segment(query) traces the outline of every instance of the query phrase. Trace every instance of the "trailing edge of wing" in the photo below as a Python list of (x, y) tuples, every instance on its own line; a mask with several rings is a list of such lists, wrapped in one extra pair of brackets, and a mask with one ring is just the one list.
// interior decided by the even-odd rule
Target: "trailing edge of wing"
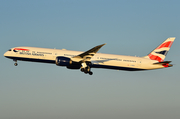
[(102, 44), (102, 45), (95, 46), (95, 47), (83, 53), (73, 57), (72, 59), (76, 59), (85, 60), (89, 60), (98, 52), (101, 47), (105, 45), (106, 44)]
[(103, 63), (111, 60), (94, 60), (90, 62), (94, 63), (92, 64), (96, 64)]

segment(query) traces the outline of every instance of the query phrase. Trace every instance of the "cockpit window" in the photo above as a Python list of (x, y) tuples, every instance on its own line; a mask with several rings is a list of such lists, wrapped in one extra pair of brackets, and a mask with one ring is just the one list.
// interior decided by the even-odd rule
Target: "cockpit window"
[(7, 51), (11, 51), (11, 49), (10, 49)]

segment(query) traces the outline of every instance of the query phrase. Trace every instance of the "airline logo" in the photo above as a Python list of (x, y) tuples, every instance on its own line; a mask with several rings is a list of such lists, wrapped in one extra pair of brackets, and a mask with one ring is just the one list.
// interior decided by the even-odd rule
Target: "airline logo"
[(23, 51), (29, 51), (29, 49), (18, 48), (14, 48), (13, 52), (14, 50), (14, 52)]
[(44, 53), (39, 53), (34, 51), (32, 52), (31, 53), (29, 49), (19, 48), (14, 48), (13, 50), (14, 52), (18, 52), (18, 54), (23, 55), (27, 55), (40, 56), (44, 56)]
[(167, 54), (169, 50), (172, 45), (175, 38), (169, 38), (165, 41), (152, 52), (148, 55), (151, 60), (156, 60), (160, 62), (164, 61), (165, 57)]

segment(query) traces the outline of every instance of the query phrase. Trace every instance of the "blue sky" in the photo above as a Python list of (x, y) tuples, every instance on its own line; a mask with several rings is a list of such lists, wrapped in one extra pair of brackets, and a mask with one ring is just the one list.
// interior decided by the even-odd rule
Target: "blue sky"
[[(176, 0), (153, 0), (149, 1), (145, 0), (128, 1), (124, 0), (119, 1), (117, 0), (78, 0), (74, 1), (66, 0), (50, 0), (52, 1), (38, 0), (25, 1), (23, 0), (11, 0), (7, 1), (0, 1), (0, 56), (1, 65), (0, 70), (0, 119), (25, 119), (23, 118), (31, 119), (60, 119), (116, 119), (170, 119), (176, 119), (180, 118), (180, 98), (179, 61), (180, 57), (179, 52), (180, 22), (179, 7), (180, 1)], [(78, 70), (69, 70), (63, 67), (59, 67), (54, 64), (44, 64), (19, 61), (18, 67), (15, 67), (13, 61), (4, 57), (3, 54), (10, 48), (18, 46), (28, 46), (50, 48), (55, 48), (81, 51), (85, 51), (99, 44), (108, 43), (98, 52), (114, 54), (137, 56), (145, 56), (158, 45), (169, 37), (177, 37), (165, 60), (173, 61), (174, 67), (165, 69), (137, 72), (131, 72), (100, 69), (92, 69), (94, 76), (85, 75)]]

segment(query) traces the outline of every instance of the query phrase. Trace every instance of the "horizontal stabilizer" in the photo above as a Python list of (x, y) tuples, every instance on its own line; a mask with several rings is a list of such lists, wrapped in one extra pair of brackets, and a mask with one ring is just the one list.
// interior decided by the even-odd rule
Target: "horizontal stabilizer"
[(173, 61), (162, 61), (164, 62), (159, 62), (153, 64), (168, 64), (172, 62)]
[(172, 62), (170, 61), (162, 61), (164, 62), (158, 62), (153, 64), (156, 65), (161, 65), (165, 67), (172, 67), (173, 65), (168, 63)]

